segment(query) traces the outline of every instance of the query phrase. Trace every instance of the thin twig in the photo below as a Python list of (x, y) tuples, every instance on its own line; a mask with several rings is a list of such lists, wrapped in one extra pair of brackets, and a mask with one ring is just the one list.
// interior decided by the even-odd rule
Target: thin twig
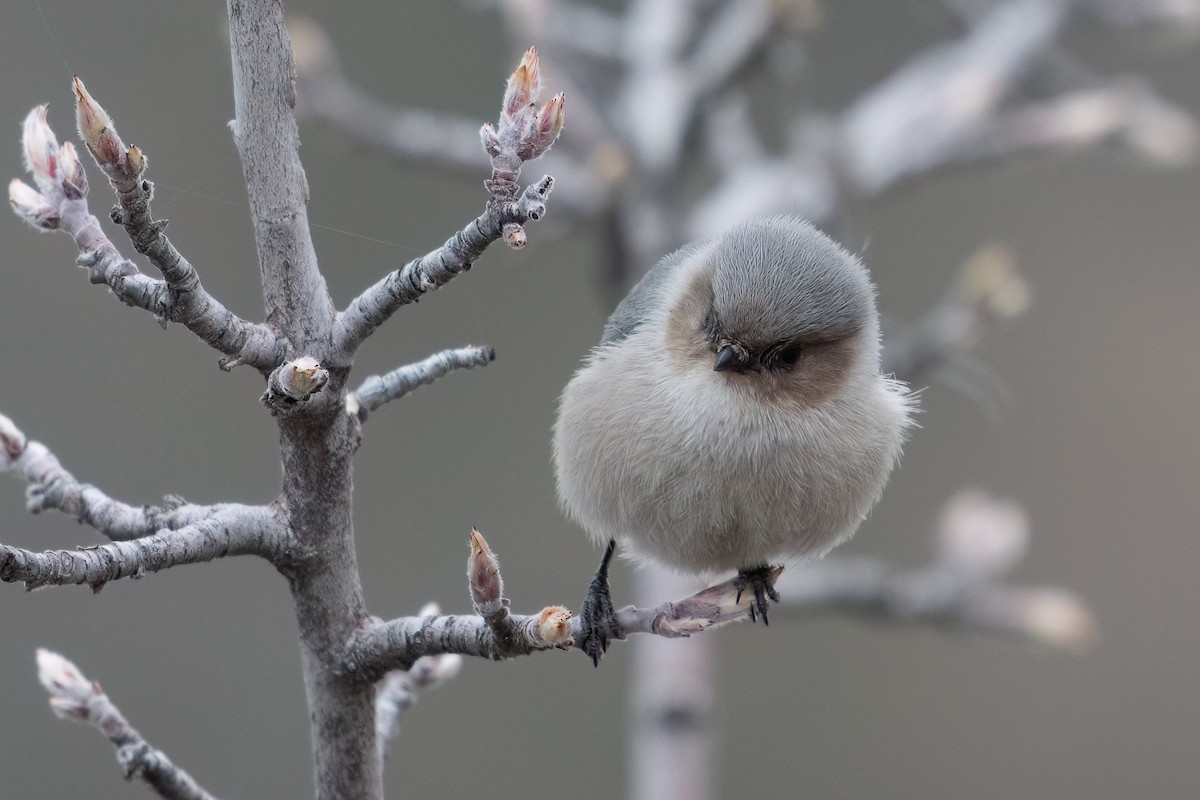
[(42, 443), (28, 440), (9, 418), (0, 413), (0, 471), (17, 471), (28, 482), (26, 508), (33, 514), (48, 510), (58, 510), (94, 528), (97, 532), (116, 542), (140, 538), (162, 530), (175, 530), (218, 515), (222, 518), (235, 518), (242, 514), (260, 513), (266, 509), (238, 504), (195, 505), (175, 496), (167, 496), (162, 506), (135, 506), (114, 499), (95, 486), (81, 483), (63, 467), (56, 456)]
[(45, 649), (39, 649), (37, 655), (39, 680), (50, 694), (50, 706), (57, 716), (91, 725), (102, 732), (116, 748), (118, 761), (127, 780), (138, 777), (166, 800), (215, 800), (214, 796), (199, 786), (187, 772), (173, 763), (165, 753), (151, 746), (129, 723), (96, 682), (87, 679), (72, 662), (60, 655)]
[(494, 360), (496, 352), (490, 347), (469, 345), (461, 348), (444, 350), (418, 362), (400, 367), (382, 375), (370, 375), (352, 394), (361, 408), (371, 412), (386, 403), (402, 398), (421, 386), (430, 384), (456, 370), (484, 366)]

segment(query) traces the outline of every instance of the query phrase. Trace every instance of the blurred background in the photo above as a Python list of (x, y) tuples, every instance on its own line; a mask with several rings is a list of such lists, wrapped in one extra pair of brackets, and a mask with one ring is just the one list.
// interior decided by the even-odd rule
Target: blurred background
[[(923, 317), (982, 243), (1003, 242), (1028, 280), (1034, 300), (1025, 316), (991, 327), (969, 361), (923, 379), (921, 424), (879, 508), (845, 551), (909, 568), (929, 561), (937, 510), (957, 490), (974, 484), (1022, 503), (1032, 523), (1032, 541), (1013, 583), (1067, 587), (1086, 599), (1101, 635), (1080, 653), (1012, 638), (820, 614), (713, 633), (718, 797), (1194, 798), (1200, 789), (1200, 593), (1198, 372), (1200, 175), (1114, 140), (1066, 152), (1036, 152), (923, 175), (881, 192), (848, 192), (824, 225), (872, 267), (884, 312), (897, 328)], [(496, 245), (469, 274), (398, 315), (365, 346), (355, 368), (359, 379), (460, 343), (491, 343), (499, 356), (488, 368), (451, 376), (371, 415), (356, 468), (358, 550), (369, 608), (382, 618), (412, 613), (432, 599), (450, 613), (470, 610), (464, 578), (468, 530), (478, 525), (500, 556), (513, 608), (529, 613), (556, 601), (576, 608), (599, 556), (556, 508), (548, 442), (558, 393), (598, 335), (614, 299), (614, 263), (631, 273), (650, 266), (611, 247), (612, 218), (553, 207), (520, 253)], [(0, 587), (1, 770), (5, 796), (134, 797), (146, 790), (122, 784), (110, 747), (95, 731), (54, 719), (35, 675), (34, 648), (59, 650), (104, 687), (134, 725), (218, 797), (301, 797), (311, 794), (309, 732), (287, 585), (262, 561), (230, 559), (111, 584), (102, 591)], [(9, 213), (0, 219), (5, 264), (0, 299), (0, 409), (79, 477), (130, 503), (154, 503), (170, 492), (196, 502), (269, 502), (280, 482), (274, 423), (258, 401), (263, 382), (252, 370), (218, 371), (216, 355), (178, 325), (166, 330), (87, 283), (67, 236), (37, 234)], [(74, 130), (69, 77), (77, 73), (149, 161), (159, 215), (210, 291), (243, 317), (261, 319), (261, 294), (239, 163), (225, 124), (233, 116), (224, 10), (216, 3), (14, 1), (7, 4), (0, 33), (7, 175), (20, 176), (19, 122), (41, 102), (61, 140)], [(616, 797), (627, 791), (630, 647), (616, 645), (598, 671), (576, 652), (495, 664), (470, 661), (448, 688), (428, 693), (405, 715), (386, 770), (389, 796)], [(319, 121), (302, 123), (315, 243), (339, 308), (387, 271), (439, 245), (483, 208), (486, 159), (473, 172), (397, 156)], [(495, 118), (504, 81), (529, 42), (511, 35), (492, 3), (290, 3), (325, 29), (347, 78), (387, 104), (420, 106), (481, 123)], [(838, 113), (934, 43), (961, 40), (963, 28), (935, 2), (827, 2), (796, 26), (795, 84), (778, 97), (754, 97), (753, 114), (786, 117), (795, 108)], [(1071, 18), (1056, 45), (1110, 78), (1133, 74), (1182, 110), (1200, 114), (1200, 10), (1183, 1), (1167, 24), (1125, 25), (1093, 12)], [(99, 537), (60, 514), (26, 515), (21, 481), (0, 481), (0, 541), (37, 550), (95, 543)], [(92, 211), (104, 219), (111, 199), (89, 160)], [(619, 603), (632, 592), (631, 569), (619, 567), (613, 586)], [(569, 96), (564, 152), (576, 125)], [(563, 85), (547, 60), (547, 88)]]

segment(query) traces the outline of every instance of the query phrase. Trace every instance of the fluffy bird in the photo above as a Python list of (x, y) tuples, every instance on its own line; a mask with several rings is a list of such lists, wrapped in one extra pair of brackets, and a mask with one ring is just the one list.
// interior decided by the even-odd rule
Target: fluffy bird
[(712, 240), (688, 245), (662, 259), (630, 292), (607, 321), (601, 341), (564, 390), (554, 431), (554, 456), (560, 505), (606, 551), (581, 609), (582, 647), (596, 665), (619, 630), (608, 588), (608, 566), (614, 552), (686, 573), (708, 575), (737, 570), (739, 594), (748, 593), (750, 616), (767, 622), (768, 600), (779, 600), (767, 574), (773, 559), (815, 559), (851, 537), (879, 498), (904, 442), (914, 401), (904, 385), (881, 374), (879, 324), (873, 283), (861, 261), (805, 220), (782, 216), (749, 221)]

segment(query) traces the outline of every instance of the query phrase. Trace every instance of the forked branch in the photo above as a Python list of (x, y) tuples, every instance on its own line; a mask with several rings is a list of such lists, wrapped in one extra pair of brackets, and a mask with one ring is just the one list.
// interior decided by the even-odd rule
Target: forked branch
[(139, 148), (123, 144), (105, 110), (98, 105), (76, 77), (74, 83), (80, 132), (89, 150), (117, 193), (119, 205), (113, 208), (112, 218), (124, 226), (137, 250), (145, 255), (165, 276), (160, 280), (142, 274), (109, 239), (87, 205), (88, 180), (71, 142), (60, 144), (46, 121), (46, 105), (34, 109), (26, 118), (22, 143), (26, 167), (34, 179), (37, 190), (14, 178), (10, 185), (10, 203), (17, 214), (40, 230), (61, 230), (72, 236), (81, 253), (76, 263), (88, 269), (91, 283), (105, 284), (126, 304), (147, 310), (164, 322), (182, 323), (206, 343), (233, 361), (252, 365), (265, 373), (282, 361), (287, 345), (272, 329), (240, 319), (202, 288), (196, 270), (174, 247), (164, 233), (167, 221), (153, 219), (149, 206), (154, 186), (143, 177), (147, 161)]
[(503, 101), (498, 128), (486, 123), (480, 131), (483, 148), (491, 160), (491, 176), (486, 183), (490, 196), (485, 211), (439, 248), (402, 266), (369, 288), (338, 315), (334, 333), (334, 348), (337, 358), (348, 363), (361, 343), (399, 308), (440, 287), (471, 266), (493, 242), (502, 237), (515, 249), (525, 245), (524, 224), (540, 219), (546, 213), (546, 202), (554, 181), (548, 174), (522, 191), (518, 183), (523, 162), (539, 157), (553, 145), (565, 122), (564, 98), (561, 93), (539, 107), (537, 101), (542, 87), (536, 51), (531, 47), (509, 80)]

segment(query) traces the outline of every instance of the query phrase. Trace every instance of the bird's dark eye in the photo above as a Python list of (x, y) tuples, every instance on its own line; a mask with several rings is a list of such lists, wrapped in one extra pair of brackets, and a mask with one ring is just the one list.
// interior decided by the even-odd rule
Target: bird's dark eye
[(776, 360), (779, 365), (788, 368), (794, 367), (800, 358), (802, 350), (800, 346), (796, 345), (791, 345), (782, 347), (777, 353)]

